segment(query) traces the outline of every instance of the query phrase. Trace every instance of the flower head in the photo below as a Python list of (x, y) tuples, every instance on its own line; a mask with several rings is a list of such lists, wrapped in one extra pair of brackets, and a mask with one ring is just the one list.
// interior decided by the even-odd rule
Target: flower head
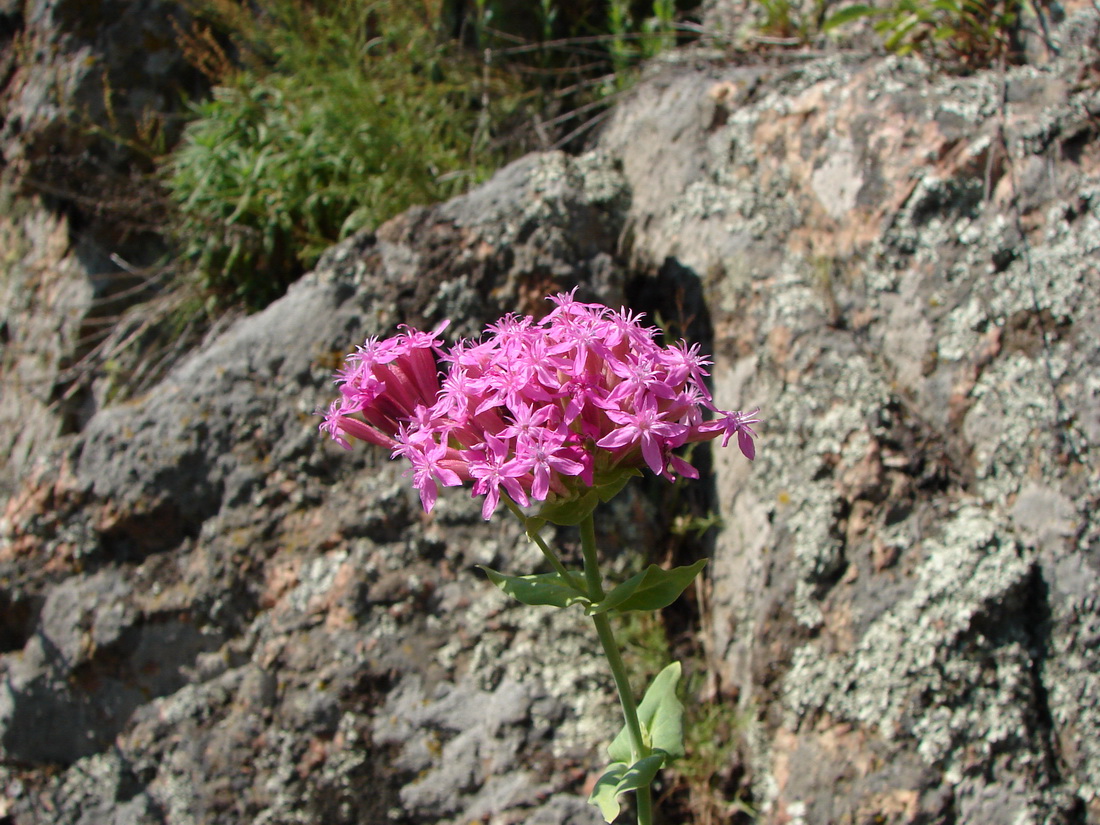
[[(482, 515), (488, 520), (504, 495), (519, 504), (566, 501), (592, 486), (603, 485), (643, 468), (668, 478), (699, 476), (692, 466), (672, 451), (686, 443), (736, 435), (743, 455), (753, 459), (756, 414), (715, 410), (705, 380), (710, 361), (684, 342), (665, 348), (656, 342), (657, 330), (642, 325), (640, 315), (576, 300), (575, 291), (550, 297), (555, 308), (541, 321), (509, 314), (489, 326), (480, 342), (460, 341), (445, 352), (438, 341), (446, 322), (427, 334), (405, 327), (394, 338), (368, 340), (347, 358), (347, 366), (335, 375), (341, 396), (331, 405), (319, 427), (346, 448), (349, 436), (390, 448), (394, 456), (410, 460), (413, 482), (427, 511), (437, 500), (438, 487), (472, 482), (473, 495), (484, 496)], [(440, 360), (450, 366), (440, 381)], [(718, 416), (706, 421), (705, 409)]]

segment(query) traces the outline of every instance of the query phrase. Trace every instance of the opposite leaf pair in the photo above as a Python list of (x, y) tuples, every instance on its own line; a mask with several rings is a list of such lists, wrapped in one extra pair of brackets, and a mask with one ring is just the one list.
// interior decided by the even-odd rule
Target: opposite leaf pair
[(665, 570), (655, 565), (649, 565), (645, 570), (612, 589), (604, 598), (595, 603), (573, 577), (556, 572), (518, 576), (509, 576), (481, 566), (491, 581), (505, 593), (527, 605), (545, 605), (563, 608), (578, 604), (583, 605), (587, 615), (591, 616), (614, 611), (623, 612), (641, 610), (649, 611), (658, 610), (671, 605), (690, 584), (707, 563), (704, 558), (691, 565)]
[(643, 736), (643, 746), (649, 753), (633, 754), (627, 729), (623, 729), (607, 749), (613, 761), (599, 778), (589, 798), (589, 802), (597, 806), (608, 823), (613, 822), (620, 812), (621, 807), (618, 800), (620, 794), (649, 786), (660, 769), (669, 762), (684, 755), (682, 718), (683, 707), (676, 695), (676, 689), (681, 673), (680, 662), (673, 662), (661, 671), (650, 686), (638, 708), (638, 717)]

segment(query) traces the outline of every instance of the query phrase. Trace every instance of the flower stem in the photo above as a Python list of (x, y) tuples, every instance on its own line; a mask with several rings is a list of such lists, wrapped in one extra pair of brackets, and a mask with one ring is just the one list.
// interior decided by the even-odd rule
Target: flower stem
[(598, 556), (595, 539), (594, 517), (590, 512), (580, 524), (584, 569), (588, 593), (594, 604), (602, 601), (605, 595), (598, 563)]
[[(652, 754), (643, 737), (636, 704), (621, 654), (606, 612), (592, 616), (599, 639), (610, 667), (624, 715), (625, 723), (634, 763)], [(580, 524), (585, 575), (590, 597), (595, 604), (601, 601), (605, 595), (599, 573), (593, 516), (589, 514)], [(652, 825), (652, 810), (650, 788), (646, 785), (636, 790), (638, 825)]]
[(583, 589), (573, 574), (566, 569), (559, 558), (534, 529), (529, 529), (530, 521), (513, 501), (506, 496), (501, 498), (511, 510), (524, 525), (528, 537), (535, 542), (551, 565), (560, 576), (577, 590), (583, 593)]

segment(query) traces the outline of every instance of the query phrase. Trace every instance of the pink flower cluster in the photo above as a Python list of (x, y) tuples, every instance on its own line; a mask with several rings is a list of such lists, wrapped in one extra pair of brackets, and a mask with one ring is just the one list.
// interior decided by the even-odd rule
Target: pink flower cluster
[[(347, 358), (347, 367), (335, 375), (342, 395), (331, 405), (320, 428), (347, 449), (349, 436), (391, 449), (393, 457), (407, 458), (425, 510), (430, 511), (438, 495), (438, 485), (455, 486), (471, 481), (474, 496), (484, 495), (482, 516), (489, 520), (504, 493), (517, 503), (567, 500), (626, 468), (647, 467), (660, 476), (698, 477), (696, 469), (672, 451), (685, 444), (723, 436), (723, 447), (735, 435), (743, 455), (752, 460), (755, 414), (716, 411), (704, 382), (710, 361), (699, 354), (698, 345), (659, 346), (654, 339), (658, 331), (642, 325), (638, 314), (577, 301), (570, 292), (552, 297), (555, 308), (541, 321), (509, 314), (490, 326), (482, 342), (461, 341), (444, 353), (440, 337), (446, 322), (427, 334), (404, 326), (397, 336), (382, 340), (372, 337)], [(441, 380), (437, 358), (450, 364)], [(716, 412), (717, 418), (704, 421), (703, 408)]]

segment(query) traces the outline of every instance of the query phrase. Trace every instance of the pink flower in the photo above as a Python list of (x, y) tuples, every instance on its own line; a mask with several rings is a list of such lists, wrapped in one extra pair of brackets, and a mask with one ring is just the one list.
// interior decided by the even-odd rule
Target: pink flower
[[(641, 325), (641, 315), (576, 300), (575, 291), (549, 298), (555, 306), (541, 321), (509, 314), (488, 327), (480, 342), (459, 341), (445, 353), (438, 342), (446, 322), (428, 334), (405, 327), (392, 339), (369, 339), (347, 358), (347, 366), (335, 375), (341, 396), (329, 407), (319, 428), (347, 448), (349, 436), (390, 448), (393, 456), (409, 460), (414, 485), (427, 512), (433, 508), (440, 487), (471, 482), (474, 496), (484, 496), (482, 515), (488, 520), (504, 495), (523, 507), (535, 501), (558, 502), (620, 476), (623, 470), (647, 468), (668, 478), (699, 476), (696, 470), (673, 451), (686, 443), (736, 435), (741, 452), (753, 459), (756, 413), (715, 411), (705, 381), (710, 361), (684, 342), (666, 348), (657, 343), (658, 330)], [(712, 410), (720, 417), (705, 421), (705, 410)], [(439, 360), (449, 364), (441, 382)]]
[(704, 382), (709, 373), (704, 368), (711, 364), (710, 360), (700, 355), (698, 344), (694, 344), (689, 347), (684, 340), (664, 351), (662, 361), (668, 369), (668, 380), (675, 384), (684, 383), (690, 379), (692, 386), (698, 389), (707, 402), (711, 402), (711, 396)]
[(738, 445), (743, 455), (751, 461), (755, 459), (755, 445), (752, 439), (757, 435), (750, 425), (761, 421), (756, 415), (759, 409), (750, 413), (736, 412), (726, 412), (721, 419), (704, 423), (699, 428), (700, 432), (711, 433), (723, 433), (722, 447), (727, 446), (729, 440), (735, 433), (738, 439)]
[(393, 450), (393, 457), (400, 455), (408, 459), (412, 465), (413, 483), (419, 491), (424, 512), (431, 512), (438, 495), (438, 481), (447, 486), (461, 486), (462, 479), (456, 470), (447, 466), (448, 449), (445, 444), (436, 444), (428, 438), (424, 443), (418, 443), (407, 438)]
[(483, 518), (489, 520), (497, 505), (502, 487), (513, 500), (522, 505), (528, 505), (528, 500), (519, 478), (525, 475), (529, 468), (524, 460), (516, 459), (509, 460), (509, 448), (506, 442), (490, 434), (486, 434), (485, 448), (472, 452), (469, 466), (470, 472), (474, 479), (473, 494), (485, 496), (482, 512)]
[[(350, 366), (336, 373), (336, 383), (340, 385), (342, 400), (331, 405), (320, 428), (346, 447), (347, 441), (336, 434), (342, 432), (378, 445), (393, 448), (397, 443), (395, 438), (403, 422), (415, 417), (417, 408), (433, 406), (439, 390), (438, 371), (434, 354), (438, 349), (438, 337), (449, 322), (445, 321), (429, 334), (402, 327), (403, 332), (397, 336), (380, 341), (376, 338), (369, 339), (345, 360)], [(358, 413), (362, 419), (351, 418)]]
[[(534, 434), (517, 441), (517, 456), (530, 462), (530, 471), (532, 475), (531, 494), (536, 500), (544, 501), (553, 485), (560, 475), (577, 476), (585, 473), (586, 465), (581, 459), (585, 456), (578, 448), (568, 443), (568, 438), (560, 432), (547, 429), (543, 429)], [(559, 492), (564, 490), (564, 486), (558, 481), (557, 486)]]
[(665, 469), (664, 448), (680, 446), (689, 429), (687, 426), (663, 420), (654, 399), (648, 396), (643, 398), (636, 412), (630, 412), (607, 410), (607, 416), (620, 426), (596, 443), (598, 447), (613, 449), (629, 446), (638, 446), (646, 463), (655, 474), (664, 475)]

